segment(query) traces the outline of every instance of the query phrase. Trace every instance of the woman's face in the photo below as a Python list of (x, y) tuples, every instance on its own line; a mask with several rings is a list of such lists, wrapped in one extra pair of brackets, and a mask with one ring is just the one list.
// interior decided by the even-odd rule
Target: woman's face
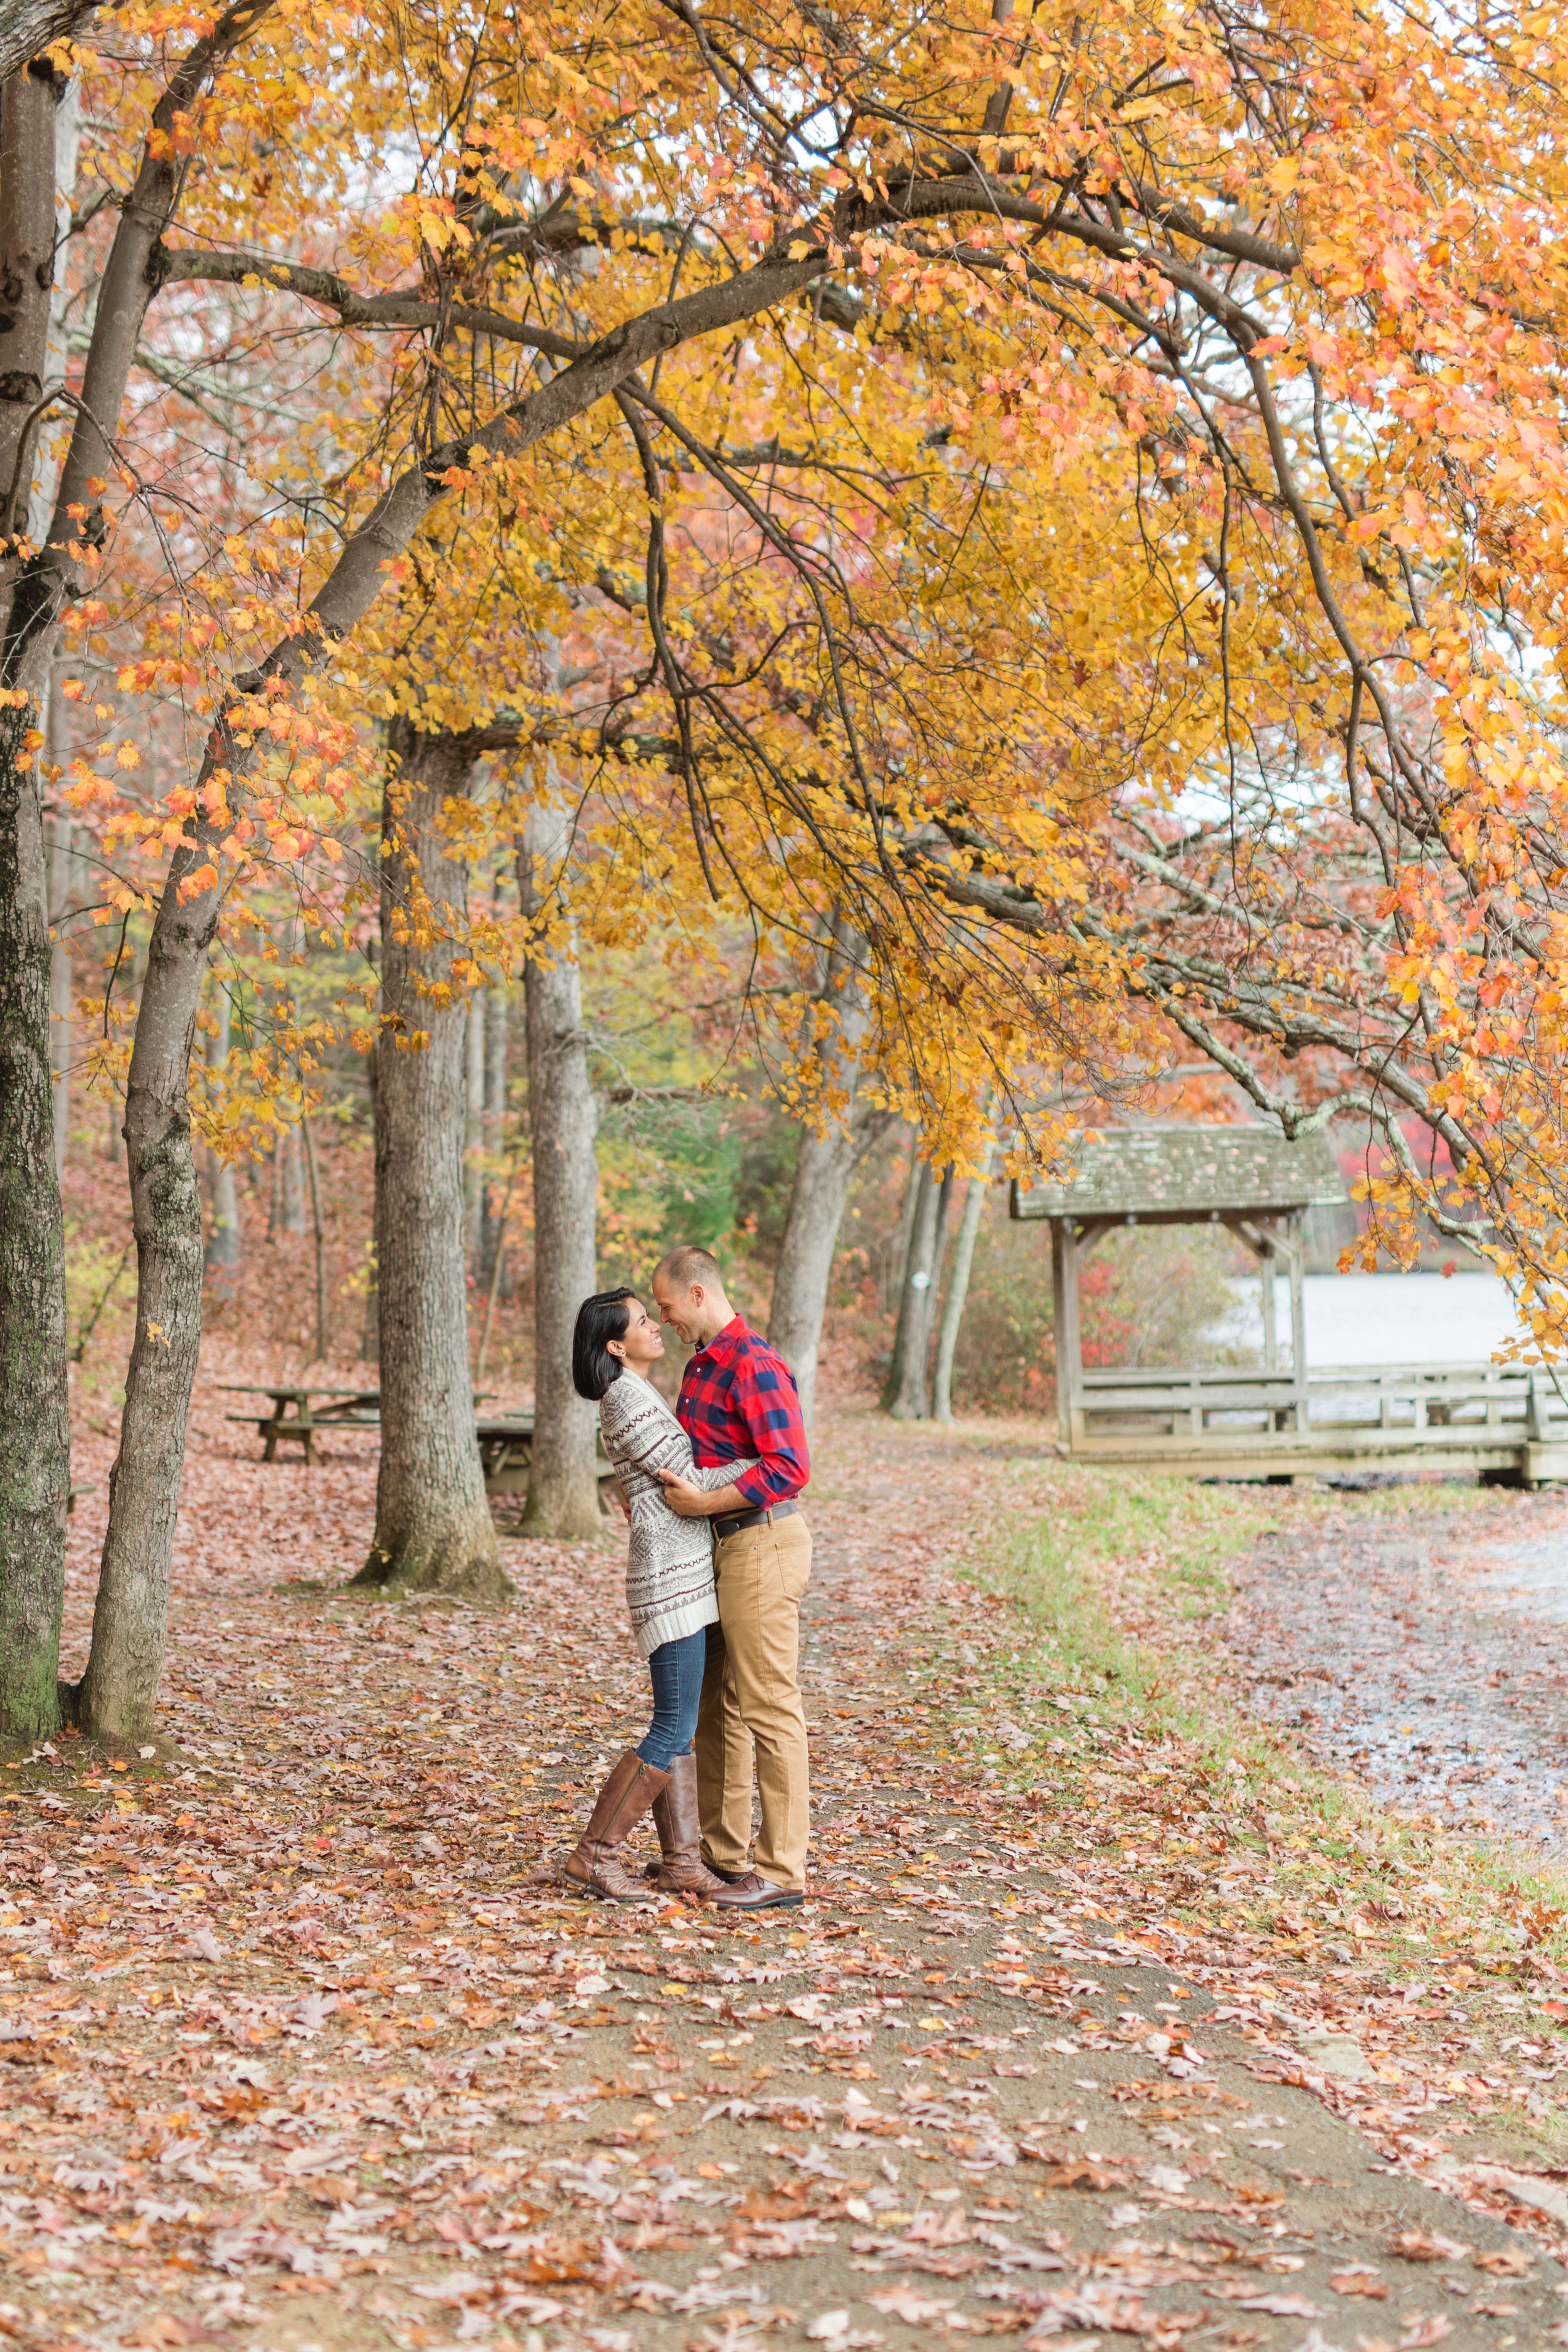
[(664, 1344), (658, 1323), (652, 1319), (640, 1301), (634, 1298), (626, 1301), (626, 1324), (623, 1340), (608, 1343), (608, 1351), (618, 1356), (629, 1368), (640, 1371), (664, 1355)]

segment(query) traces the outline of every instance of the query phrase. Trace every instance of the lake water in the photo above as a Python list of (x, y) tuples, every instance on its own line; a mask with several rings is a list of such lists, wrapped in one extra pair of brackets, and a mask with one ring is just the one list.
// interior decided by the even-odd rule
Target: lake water
[[(1303, 1279), (1307, 1361), (1313, 1368), (1489, 1360), (1518, 1328), (1511, 1300), (1503, 1281), (1489, 1273), (1416, 1273), (1308, 1276)], [(1215, 1334), (1227, 1343), (1262, 1349), (1260, 1284), (1242, 1278), (1237, 1281), (1237, 1304)], [(1281, 1357), (1289, 1358), (1289, 1296), (1287, 1277), (1276, 1277), (1277, 1317)]]

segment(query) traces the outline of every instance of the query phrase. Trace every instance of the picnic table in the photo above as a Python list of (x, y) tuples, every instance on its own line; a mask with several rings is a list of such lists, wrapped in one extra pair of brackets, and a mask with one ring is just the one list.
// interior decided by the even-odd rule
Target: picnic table
[[(302, 1444), (308, 1467), (316, 1461), (315, 1438), (319, 1430), (380, 1428), (380, 1391), (280, 1384), (221, 1384), (223, 1392), (268, 1398), (271, 1411), (237, 1412), (225, 1416), (229, 1422), (254, 1426), (265, 1441), (264, 1462), (272, 1462), (282, 1439)], [(530, 1413), (477, 1420), (476, 1426), (487, 1495), (527, 1493), (535, 1420)], [(599, 1440), (596, 1462), (601, 1499), (613, 1507), (616, 1497), (616, 1475)], [(476, 1407), (492, 1392), (475, 1392)]]
[[(476, 1425), (488, 1496), (526, 1493), (530, 1481), (534, 1417), (527, 1412), (506, 1416), (479, 1419)], [(596, 1466), (601, 1501), (613, 1508), (618, 1485), (600, 1437), (596, 1443)]]
[[(302, 1443), (307, 1466), (316, 1462), (315, 1435), (318, 1429), (379, 1427), (380, 1391), (265, 1384), (220, 1384), (224, 1392), (268, 1397), (271, 1402), (271, 1412), (235, 1412), (225, 1416), (231, 1423), (254, 1425), (265, 1441), (264, 1462), (275, 1460), (279, 1443), (285, 1439)], [(316, 1406), (318, 1400), (338, 1400)]]

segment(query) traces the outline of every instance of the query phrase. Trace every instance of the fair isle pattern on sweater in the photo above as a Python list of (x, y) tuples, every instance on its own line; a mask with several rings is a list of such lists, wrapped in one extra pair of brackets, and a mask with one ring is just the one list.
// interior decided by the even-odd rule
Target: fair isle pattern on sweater
[(750, 1459), (697, 1470), (689, 1437), (658, 1391), (635, 1373), (622, 1371), (600, 1402), (600, 1422), (605, 1448), (632, 1513), (626, 1596), (633, 1636), (643, 1657), (666, 1643), (720, 1622), (713, 1570), (714, 1543), (710, 1521), (682, 1519), (668, 1507), (658, 1473), (668, 1469), (710, 1493), (731, 1483), (736, 1472), (752, 1466)]

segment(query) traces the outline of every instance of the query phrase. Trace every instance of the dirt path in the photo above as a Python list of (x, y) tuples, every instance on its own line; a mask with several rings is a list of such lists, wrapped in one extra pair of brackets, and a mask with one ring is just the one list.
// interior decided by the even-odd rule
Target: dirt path
[(1557, 1862), (1568, 1860), (1568, 1501), (1554, 1494), (1458, 1496), (1441, 1488), (1414, 1488), (1329, 1512), (1288, 1516), (1281, 1532), (1240, 1565), (1236, 1602), (1222, 1634), (1243, 1676), (1249, 1703), (1275, 1721), (1300, 1728), (1308, 1745), (1337, 1767), (1355, 1773), (1381, 1800), (1443, 1814), (1457, 1827), (1521, 1837)]
[[(1197, 1789), (1177, 1747), (1107, 1734), (1083, 1694), (1038, 1681), (1000, 1718), (990, 1690), (1018, 1643), (1015, 1621), (952, 1577), (953, 1559), (996, 1509), (1047, 1506), (1056, 1475), (1017, 1433), (952, 1444), (851, 1422), (823, 1444), (805, 1669), (816, 1758), (818, 1898), (803, 1912), (729, 1927), (699, 1912), (589, 1908), (530, 1882), (643, 1713), (643, 1675), (621, 1633), (619, 1549), (507, 1546), (521, 1603), (504, 1614), (396, 1606), (342, 1591), (369, 1526), (372, 1458), (262, 1470), (215, 1415), (205, 1423), (187, 1494), (168, 1706), (184, 1759), (114, 1774), (62, 1748), (8, 1777), (0, 2043), (13, 2088), (0, 2127), (1, 2331), (21, 2346), (175, 2347), (214, 2338), (281, 2352), (483, 2343), (535, 2352), (908, 2345), (995, 2332), (1083, 2352), (1118, 2341), (1321, 2352), (1542, 2345), (1563, 2334), (1557, 2221), (1531, 2238), (1423, 2184), (1493, 2092), (1464, 2076), (1468, 2010), (1448, 1986), (1416, 1988), (1368, 1969), (1308, 1976), (1280, 1942), (1228, 1919), (1226, 1895), (1181, 1910), (1192, 1855), (1226, 1848), (1224, 1798)], [(72, 1625), (82, 1638), (94, 1528), (73, 1521)]]

